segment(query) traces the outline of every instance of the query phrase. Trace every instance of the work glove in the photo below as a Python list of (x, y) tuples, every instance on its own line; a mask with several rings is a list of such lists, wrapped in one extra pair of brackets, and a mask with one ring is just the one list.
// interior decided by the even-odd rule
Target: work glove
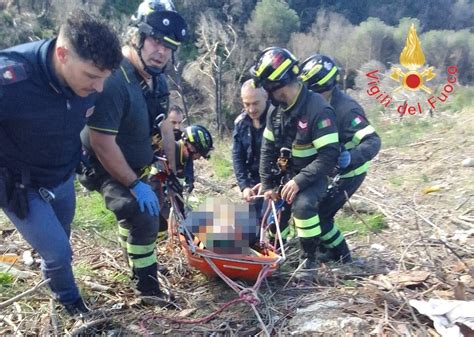
[(346, 168), (350, 165), (351, 160), (351, 156), (349, 151), (345, 150), (344, 151), (343, 150), (338, 158), (338, 159), (337, 163), (340, 169), (342, 169), (342, 170)]
[(158, 199), (156, 195), (151, 186), (143, 182), (139, 181), (136, 185), (131, 188), (131, 192), (136, 199), (139, 205), (140, 211), (144, 212), (146, 208), (150, 215), (154, 216), (158, 216), (160, 211)]

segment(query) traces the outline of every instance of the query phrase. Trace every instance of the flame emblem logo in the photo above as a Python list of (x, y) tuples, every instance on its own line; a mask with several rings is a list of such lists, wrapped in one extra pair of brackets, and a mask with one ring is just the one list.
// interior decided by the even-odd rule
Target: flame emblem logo
[(430, 94), (432, 91), (424, 83), (433, 79), (436, 75), (433, 71), (435, 67), (429, 67), (424, 69), (420, 69), (425, 65), (425, 58), (420, 41), (417, 35), (415, 25), (413, 23), (409, 30), (405, 45), (400, 55), (400, 64), (409, 71), (404, 72), (398, 67), (392, 67), (391, 70), (390, 78), (402, 84), (394, 90), (397, 91), (403, 88), (413, 91), (421, 89)]

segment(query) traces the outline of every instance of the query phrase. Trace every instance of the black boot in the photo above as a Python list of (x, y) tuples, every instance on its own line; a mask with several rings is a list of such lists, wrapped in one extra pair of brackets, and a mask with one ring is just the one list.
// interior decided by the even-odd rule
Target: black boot
[(296, 272), (295, 277), (299, 282), (310, 285), (315, 281), (317, 274), (317, 269), (319, 265), (316, 259), (316, 249), (319, 243), (319, 238), (300, 238), (300, 242), (303, 252), (300, 258), (300, 264), (304, 262), (304, 263), (300, 270)]
[(342, 263), (344, 264), (353, 262), (349, 248), (345, 239), (335, 247), (328, 250), (328, 258), (331, 260)]
[(69, 315), (72, 316), (81, 315), (86, 314), (90, 312), (90, 310), (86, 305), (83, 300), (81, 296), (79, 299), (78, 299), (74, 302), (70, 304), (65, 304), (64, 306)]
[(136, 289), (138, 293), (140, 300), (141, 304), (146, 305), (152, 305), (164, 307), (165, 306), (172, 305), (175, 299), (171, 293), (160, 290), (160, 285), (157, 278), (158, 268), (157, 264), (155, 262), (153, 265), (143, 268), (133, 268), (133, 274), (134, 274), (133, 278), (136, 283)]

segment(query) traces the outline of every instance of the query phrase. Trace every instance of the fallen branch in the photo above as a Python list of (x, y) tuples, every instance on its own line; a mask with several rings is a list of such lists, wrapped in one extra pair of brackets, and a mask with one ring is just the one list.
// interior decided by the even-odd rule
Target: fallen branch
[(101, 318), (99, 319), (82, 324), (82, 325), (71, 332), (67, 335), (72, 337), (74, 336), (77, 336), (84, 333), (89, 329), (97, 325), (99, 325), (109, 321), (111, 319), (109, 318)]
[(48, 283), (49, 283), (50, 279), (49, 278), (47, 279), (42, 281), (32, 288), (10, 299), (3, 302), (0, 302), (0, 309), (2, 309), (17, 301), (22, 298), (31, 294), (35, 292), (41, 287)]

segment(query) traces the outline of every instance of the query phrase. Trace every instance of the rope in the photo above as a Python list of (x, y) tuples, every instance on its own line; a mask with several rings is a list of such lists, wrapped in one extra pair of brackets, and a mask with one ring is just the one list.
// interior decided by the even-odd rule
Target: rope
[[(263, 281), (270, 272), (270, 266), (276, 261), (257, 263), (258, 264), (264, 264), (263, 268), (261, 269), (253, 287), (244, 287), (239, 285), (222, 272), (214, 263), (211, 257), (207, 256), (207, 254), (197, 253), (193, 240), (189, 240), (189, 247), (192, 252), (195, 253), (204, 259), (213, 270), (223, 281), (237, 293), (239, 297), (225, 303), (222, 306), (212, 313), (204, 317), (196, 319), (184, 319), (175, 317), (159, 316), (154, 315), (143, 319), (140, 321), (139, 326), (146, 336), (150, 335), (146, 327), (148, 323), (160, 320), (166, 320), (174, 323), (183, 324), (197, 324), (206, 323), (231, 306), (236, 304), (245, 302), (251, 306), (263, 330), (267, 336), (270, 336), (269, 332), (256, 308), (257, 305), (261, 304), (261, 300), (258, 296), (258, 291)], [(172, 196), (171, 199), (171, 204), (176, 207), (176, 202)], [(247, 260), (235, 258), (234, 261), (248, 262)], [(190, 235), (186, 228), (182, 228), (185, 236), (186, 234)], [(179, 216), (175, 218), (180, 225)], [(266, 216), (271, 208), (267, 207)], [(272, 210), (276, 213), (274, 206)], [(174, 212), (178, 211), (175, 207)]]

